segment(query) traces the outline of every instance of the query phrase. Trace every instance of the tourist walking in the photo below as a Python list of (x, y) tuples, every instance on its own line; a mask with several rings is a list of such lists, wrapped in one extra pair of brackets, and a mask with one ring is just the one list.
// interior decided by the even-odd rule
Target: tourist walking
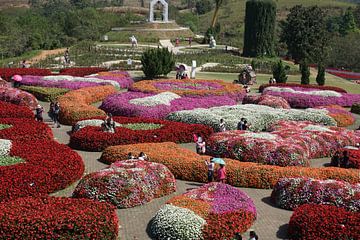
[(42, 116), (44, 109), (41, 105), (37, 105), (37, 107), (35, 109), (35, 117), (36, 121), (43, 122), (43, 118)]
[(56, 125), (58, 129), (59, 127), (60, 129), (59, 117), (60, 109), (60, 105), (57, 101), (54, 105), (54, 111), (53, 113), (55, 127)]
[(226, 128), (225, 123), (223, 119), (220, 119), (219, 127), (219, 131), (221, 132), (225, 132), (226, 130)]
[(215, 164), (213, 158), (210, 158), (210, 162), (209, 163), (206, 159), (205, 163), (208, 169), (208, 181), (209, 183), (213, 181), (214, 173)]
[(189, 37), (188, 39), (189, 47), (193, 46), (192, 45), (192, 37)]
[(49, 118), (54, 122), (55, 122), (54, 115), (55, 108), (55, 104), (52, 100), (50, 103), (48, 114)]
[(225, 183), (226, 181), (226, 169), (224, 164), (220, 164), (220, 167), (217, 172), (218, 181), (222, 183)]
[(64, 60), (65, 64), (70, 64), (70, 59), (69, 48), (67, 48), (64, 53)]
[(102, 125), (103, 130), (104, 132), (115, 133), (116, 124), (115, 123), (112, 117), (112, 115), (110, 112), (106, 117)]
[(198, 154), (205, 154), (206, 150), (206, 144), (204, 140), (201, 136), (199, 136), (197, 141), (196, 144), (196, 149)]

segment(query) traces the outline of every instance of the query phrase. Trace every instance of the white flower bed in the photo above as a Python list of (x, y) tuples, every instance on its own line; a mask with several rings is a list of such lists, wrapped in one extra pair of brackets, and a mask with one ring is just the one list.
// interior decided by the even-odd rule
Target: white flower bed
[(260, 139), (273, 140), (277, 138), (277, 136), (273, 134), (264, 132), (260, 133), (254, 133), (249, 132), (242, 134), (242, 136), (252, 138)]
[(81, 82), (88, 82), (101, 83), (105, 82), (110, 84), (116, 87), (120, 88), (120, 86), (118, 82), (112, 80), (108, 80), (100, 79), (93, 77), (76, 77), (65, 75), (60, 75), (58, 76), (46, 76), (42, 78), (42, 80), (59, 81), (64, 81)]
[(267, 87), (264, 91), (264, 93), (271, 91), (274, 92), (286, 92), (298, 94), (303, 94), (320, 96), (327, 97), (340, 97), (343, 95), (340, 93), (335, 91), (327, 90), (306, 91), (298, 91), (291, 88), (283, 87)]
[(4, 139), (0, 139), (0, 156), (8, 156), (10, 153), (11, 148), (12, 144), (13, 143), (9, 140)]
[[(104, 122), (104, 120), (98, 119), (88, 119), (90, 120), (86, 120), (78, 121), (73, 127), (73, 131), (77, 131), (85, 127), (90, 126), (101, 127), (101, 126)], [(115, 123), (116, 127), (120, 127), (122, 125), (116, 122)]]
[(328, 132), (334, 132), (334, 131), (326, 127), (317, 125), (309, 125), (305, 127), (304, 130), (313, 131)]
[(250, 126), (249, 130), (254, 131), (261, 131), (265, 129), (270, 125), (279, 120), (306, 121), (332, 126), (336, 126), (336, 121), (332, 118), (324, 113), (324, 111), (315, 111), (314, 109), (308, 110), (284, 109), (277, 109), (266, 106), (260, 105), (247, 104), (245, 105), (225, 106), (206, 109), (200, 108), (192, 110), (185, 110), (171, 113), (165, 118), (168, 120), (190, 123), (204, 124), (210, 126), (218, 131), (219, 129), (219, 123), (220, 119), (224, 119), (227, 130), (237, 130), (237, 125), (241, 118), (246, 118)]
[(197, 215), (192, 211), (187, 209), (178, 207), (168, 204), (167, 204), (159, 210), (154, 217), (152, 221), (151, 229), (151, 233), (156, 236), (158, 240), (198, 240), (202, 239), (202, 229), (206, 222), (204, 219)]
[(162, 104), (170, 106), (171, 105), (171, 101), (178, 98), (181, 98), (181, 96), (171, 92), (165, 92), (152, 96), (142, 98), (138, 98), (130, 100), (129, 103), (137, 105), (145, 106), (150, 107), (156, 106)]

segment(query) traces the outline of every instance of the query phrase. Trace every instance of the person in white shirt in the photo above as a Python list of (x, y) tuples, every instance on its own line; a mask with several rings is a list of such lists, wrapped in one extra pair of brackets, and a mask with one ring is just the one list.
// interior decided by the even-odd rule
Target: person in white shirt
[(208, 169), (208, 182), (212, 182), (213, 181), (214, 173), (215, 164), (212, 157), (211, 159), (210, 157), (210, 162), (206, 161), (205, 162), (206, 165)]
[(139, 155), (138, 160), (142, 160), (147, 161), (149, 160), (148, 156), (143, 152), (142, 151)]
[(225, 123), (223, 119), (220, 119), (220, 121), (219, 128), (220, 132), (225, 132), (226, 130), (226, 128)]

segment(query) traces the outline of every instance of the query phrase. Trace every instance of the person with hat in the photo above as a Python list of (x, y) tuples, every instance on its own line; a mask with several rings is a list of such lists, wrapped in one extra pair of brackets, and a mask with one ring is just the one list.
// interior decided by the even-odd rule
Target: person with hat
[(39, 103), (35, 109), (35, 117), (36, 121), (43, 122), (43, 119), (42, 114), (44, 110), (44, 109)]

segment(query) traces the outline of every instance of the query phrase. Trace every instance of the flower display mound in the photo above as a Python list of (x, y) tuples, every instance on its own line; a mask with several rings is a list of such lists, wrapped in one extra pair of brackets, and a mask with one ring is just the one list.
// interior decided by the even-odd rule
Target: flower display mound
[(358, 103), (356, 103), (351, 106), (351, 112), (356, 114), (360, 114), (360, 102)]
[(31, 240), (40, 239), (93, 239), (116, 240), (118, 233), (118, 218), (114, 207), (109, 204), (96, 202), (91, 200), (83, 199), (62, 198), (54, 197), (43, 197), (41, 198), (28, 197), (22, 198), (6, 203), (0, 204), (0, 217), (3, 221), (0, 222), (0, 231), (3, 239), (27, 239)]
[(339, 87), (331, 86), (323, 86), (308, 84), (308, 85), (292, 83), (278, 83), (274, 84), (264, 84), (259, 87), (259, 92), (262, 93), (266, 88), (271, 87), (283, 87), (295, 89), (299, 89), (300, 88), (305, 89), (309, 89), (326, 90), (333, 91), (341, 93), (347, 93), (347, 91)]
[(20, 89), (24, 91), (28, 92), (34, 95), (38, 100), (43, 101), (49, 102), (52, 101), (56, 101), (59, 96), (61, 96), (70, 91), (69, 89), (61, 88), (40, 87), (33, 86), (21, 86)]
[[(6, 202), (20, 197), (33, 196), (41, 196), (63, 189), (67, 187), (77, 180), (81, 178), (84, 171), (84, 165), (82, 159), (77, 153), (66, 146), (53, 141), (42, 141), (38, 140), (26, 141), (18, 141), (2, 140), (0, 143), (1, 149), (0, 154), (3, 158), (7, 157), (18, 158), (19, 162), (12, 164), (4, 164), (4, 166), (0, 166), (0, 202)], [(9, 159), (6, 161), (9, 163)]]
[(27, 92), (20, 90), (16, 88), (6, 87), (0, 87), (0, 101), (4, 101), (18, 105), (27, 107), (30, 109), (35, 109), (38, 104), (38, 102), (36, 98), (31, 94)]
[(12, 76), (17, 75), (34, 75), (41, 76), (52, 75), (52, 72), (48, 69), (27, 68), (0, 68), (0, 77), (8, 81), (10, 81)]
[(346, 209), (334, 206), (310, 204), (305, 204), (295, 209), (294, 213), (293, 213), (289, 222), (288, 233), (288, 238), (295, 240), (300, 240), (311, 239), (315, 240), (334, 239), (360, 239), (360, 212), (351, 212), (344, 210)]
[(354, 145), (360, 141), (360, 131), (355, 131), (337, 127), (317, 125), (310, 122), (280, 121), (270, 126), (267, 132), (263, 132), (255, 133), (247, 131), (241, 131), (237, 130), (217, 133), (212, 135), (207, 142), (207, 153), (214, 156), (228, 157), (242, 161), (282, 166), (309, 166), (309, 159), (331, 156), (336, 150), (348, 145)]
[(219, 131), (219, 123), (220, 119), (224, 119), (225, 125), (227, 130), (236, 130), (239, 122), (241, 118), (246, 118), (248, 122), (250, 131), (259, 131), (266, 130), (271, 124), (281, 120), (304, 121), (309, 121), (331, 126), (336, 126), (336, 121), (326, 114), (324, 110), (314, 109), (299, 110), (293, 109), (277, 109), (267, 106), (261, 105), (248, 104), (244, 105), (226, 106), (218, 107), (214, 107), (206, 109), (198, 109), (178, 111), (169, 114), (165, 119), (172, 121), (183, 122), (197, 124), (203, 124), (212, 127), (215, 131)]
[(256, 208), (251, 198), (245, 193), (238, 189), (223, 183), (209, 183), (197, 189), (191, 190), (179, 196), (177, 196), (169, 200), (166, 205), (159, 210), (154, 217), (151, 222), (150, 230), (152, 235), (157, 239), (230, 239), (238, 232), (244, 232), (251, 227), (256, 218)]
[(95, 87), (90, 87), (77, 90), (71, 91), (62, 96), (57, 99), (60, 105), (60, 122), (63, 124), (71, 125), (82, 119), (98, 117), (104, 117), (106, 116), (105, 112), (95, 107), (90, 105), (91, 104), (96, 102), (101, 101), (109, 95), (115, 93), (116, 89), (112, 86), (99, 86)]
[(88, 75), (95, 74), (99, 72), (106, 71), (106, 69), (105, 68), (95, 67), (86, 67), (82, 68), (68, 68), (60, 69), (60, 74), (63, 75), (67, 75), (81, 77)]
[(177, 79), (162, 79), (160, 80), (151, 80), (141, 81), (133, 84), (130, 88), (131, 91), (138, 91), (140, 92), (157, 94), (163, 92), (172, 92), (177, 94), (181, 96), (204, 96), (225, 95), (232, 98), (237, 101), (241, 101), (246, 94), (246, 93), (242, 86), (231, 84), (233, 83), (227, 83), (221, 80), (201, 80), (199, 79), (195, 80), (185, 79), (181, 80)]
[(116, 81), (122, 89), (123, 88), (127, 88), (131, 87), (134, 83), (134, 81), (128, 72), (124, 71), (114, 70), (116, 71), (102, 71), (88, 77), (96, 77), (94, 78), (101, 79), (111, 81)]
[(356, 150), (357, 149), (341, 149), (340, 152), (348, 151), (349, 161), (349, 166), (352, 168), (360, 169), (360, 149)]
[(235, 105), (236, 101), (226, 96), (193, 96), (189, 97), (185, 96), (182, 97), (174, 93), (165, 92), (157, 94), (144, 93), (140, 92), (128, 92), (124, 93), (120, 93), (109, 96), (105, 99), (100, 107), (100, 109), (118, 116), (137, 117), (143, 117), (161, 119), (165, 118), (170, 113), (175, 111), (195, 109), (196, 108), (207, 108), (216, 106), (231, 105)]
[(345, 107), (351, 107), (355, 103), (360, 102), (360, 94), (342, 93), (330, 90), (323, 90), (308, 88), (300, 88), (277, 87), (271, 86), (264, 89), (263, 94), (281, 97), (285, 99), (289, 104), (293, 108), (307, 108), (320, 106), (335, 105), (339, 105)]
[[(331, 167), (327, 168), (291, 167), (282, 167), (265, 165), (248, 162), (241, 162), (237, 160), (225, 159), (227, 175), (227, 183), (233, 186), (240, 187), (263, 188), (272, 188), (277, 182), (279, 178), (288, 177), (306, 177), (320, 179), (324, 180), (328, 179), (341, 180), (354, 184), (360, 182), (360, 177), (357, 170), (349, 169), (335, 168)], [(173, 173), (176, 179), (198, 182), (207, 182), (207, 168), (204, 161), (209, 160), (210, 156), (201, 156), (190, 150), (182, 148), (174, 143), (167, 142), (163, 143), (149, 143), (126, 145), (113, 146), (106, 149), (101, 156), (101, 161), (108, 163), (112, 163), (122, 159), (126, 159), (129, 151), (136, 155), (143, 151), (150, 157), (151, 161), (163, 164)]]
[(16, 105), (16, 104), (9, 103), (4, 101), (0, 101), (0, 118), (23, 118), (34, 119), (34, 114), (28, 107)]
[(286, 209), (292, 210), (304, 204), (321, 204), (332, 205), (345, 208), (349, 211), (360, 212), (360, 184), (355, 184), (353, 185), (346, 182), (331, 180), (320, 180), (308, 178), (281, 178), (276, 184), (273, 189), (271, 196), (272, 201), (279, 207)]
[(287, 101), (283, 98), (269, 95), (263, 95), (259, 96), (253, 95), (246, 95), (244, 98), (242, 103), (245, 104), (254, 104), (263, 105), (271, 107), (276, 108), (290, 109), (291, 108)]
[(115, 133), (104, 132), (101, 127), (93, 127), (91, 126), (85, 127), (71, 134), (70, 139), (70, 146), (77, 149), (92, 151), (100, 151), (109, 146), (137, 143), (152, 142), (165, 142), (169, 141), (179, 143), (188, 143), (193, 141), (193, 134), (196, 134), (206, 138), (213, 132), (212, 129), (206, 126), (197, 124), (187, 124), (183, 123), (152, 119), (140, 118), (114, 117), (114, 121), (122, 125), (116, 128)]
[(129, 208), (147, 203), (154, 199), (168, 195), (176, 191), (175, 178), (168, 168), (161, 164), (139, 160), (126, 160), (113, 163), (110, 167), (87, 175), (80, 181), (73, 193), (73, 197), (78, 198), (87, 198), (102, 202), (110, 203), (119, 208)]
[(53, 140), (53, 134), (51, 130), (48, 125), (42, 122), (38, 122), (32, 119), (12, 118), (0, 118), (0, 139), (7, 139), (17, 141), (25, 141), (48, 140)]
[(350, 126), (354, 124), (356, 119), (355, 118), (353, 114), (346, 109), (340, 106), (336, 105), (331, 105), (327, 106), (323, 106), (315, 107), (315, 109), (322, 109), (328, 112), (326, 114), (333, 118), (337, 122), (337, 126), (340, 127), (345, 127)]

